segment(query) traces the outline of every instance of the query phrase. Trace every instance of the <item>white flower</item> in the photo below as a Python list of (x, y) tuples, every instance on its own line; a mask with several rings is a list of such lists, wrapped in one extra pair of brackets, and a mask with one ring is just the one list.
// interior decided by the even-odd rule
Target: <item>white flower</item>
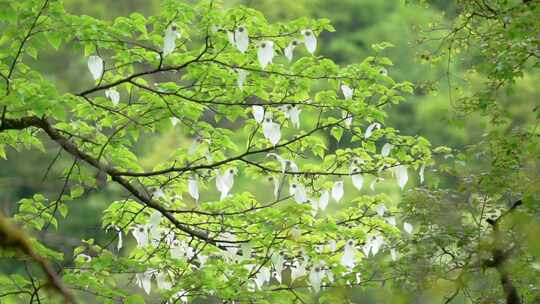
[(291, 62), (293, 58), (293, 52), (296, 46), (300, 44), (301, 43), (297, 40), (293, 40), (284, 50), (284, 53), (287, 58), (289, 62)]
[(304, 43), (306, 46), (307, 51), (312, 54), (315, 52), (317, 45), (317, 39), (311, 29), (304, 29), (306, 30), (302, 30), (301, 33), (304, 37)]
[(300, 120), (299, 116), (301, 111), (296, 105), (292, 105), (288, 110), (287, 113), (290, 119), (292, 124), (295, 128), (299, 128), (300, 126)]
[(263, 122), (264, 118), (264, 115), (265, 111), (263, 106), (257, 105), (253, 105), (252, 108), (252, 113), (256, 122), (259, 123)]
[(132, 232), (132, 234), (136, 240), (137, 242), (137, 247), (140, 248), (144, 248), (148, 246), (149, 237), (148, 232), (149, 230), (147, 225), (137, 225), (131, 228)]
[(352, 168), (351, 173), (351, 179), (354, 187), (360, 190), (362, 189), (364, 180), (363, 175), (359, 173), (359, 169), (357, 168)]
[(156, 209), (151, 215), (149, 219), (149, 224), (150, 228), (157, 227), (158, 227), (160, 223), (162, 218), (162, 214), (158, 211)]
[(410, 234), (413, 232), (413, 228), (412, 224), (408, 223), (409, 222), (404, 222), (403, 227), (406, 232)]
[(379, 236), (374, 237), (371, 242), (371, 251), (373, 255), (376, 255), (379, 251), (379, 250), (382, 246), (384, 244), (384, 240), (382, 236), (378, 235)]
[(165, 57), (172, 53), (175, 50), (176, 46), (176, 40), (180, 35), (177, 31), (177, 27), (173, 24), (168, 27), (165, 32), (164, 42), (163, 47), (163, 56)]
[(378, 215), (382, 217), (384, 216), (386, 209), (386, 207), (384, 203), (382, 203), (378, 205), (376, 210)]
[(399, 165), (395, 167), (393, 171), (396, 177), (397, 182), (399, 187), (402, 189), (403, 189), (406, 184), (408, 180), (408, 178), (407, 167), (403, 165)]
[(235, 69), (235, 70), (237, 73), (237, 84), (240, 90), (243, 91), (244, 85), (244, 83), (248, 74), (248, 73), (246, 70), (242, 69)]
[(170, 120), (171, 120), (171, 124), (174, 126), (180, 121), (177, 117), (171, 117)]
[(110, 228), (114, 228), (117, 232), (118, 236), (117, 235), (118, 241), (117, 246), (117, 250), (120, 251), (123, 246), (123, 239), (122, 230), (118, 227), (114, 225), (109, 225), (106, 230), (107, 233)]
[(284, 258), (281, 254), (277, 253), (273, 253), (271, 257), (271, 260), (275, 270), (274, 275), (278, 282), (281, 283), (282, 281), (282, 275), (281, 275), (283, 270)]
[(230, 168), (226, 169), (224, 173), (222, 174), (220, 170), (216, 170), (216, 186), (219, 192), (221, 193), (220, 200), (222, 200), (226, 197), (227, 197), (234, 184), (234, 169)]
[(114, 106), (117, 106), (119, 102), (120, 98), (120, 95), (118, 91), (117, 92), (115, 88), (110, 88), (105, 91), (105, 96), (111, 100)]
[(365, 136), (364, 134), (365, 139), (367, 139), (371, 136), (374, 129), (380, 129), (381, 127), (382, 126), (378, 123), (373, 123), (369, 125), (365, 132)]
[(166, 290), (170, 290), (172, 288), (172, 284), (170, 280), (170, 274), (166, 271), (161, 271), (157, 273), (156, 278), (157, 285), (158, 289)]
[(392, 248), (391, 251), (391, 258), (394, 262), (395, 261), (398, 259), (398, 254), (396, 249)]
[(293, 161), (285, 159), (278, 155), (274, 153), (269, 153), (265, 156), (270, 156), (275, 157), (278, 162), (280, 163), (281, 167), (281, 172), (284, 174), (288, 165), (290, 167), (292, 172), (298, 172), (298, 168), (296, 164)]
[(94, 79), (95, 80), (96, 80), (100, 79), (103, 73), (104, 65), (103, 61), (99, 56), (93, 55), (88, 57), (88, 67)]
[(334, 183), (334, 184), (331, 191), (332, 195), (332, 198), (337, 202), (339, 202), (343, 196), (344, 195), (343, 182), (344, 181), (338, 181)]
[(280, 182), (278, 178), (273, 176), (269, 176), (268, 179), (269, 181), (273, 183), (273, 192), (276, 199), (278, 199), (280, 187)]
[(148, 270), (143, 273), (137, 273), (136, 276), (136, 282), (138, 286), (138, 287), (143, 288), (146, 293), (150, 295), (151, 289), (151, 280), (154, 270)]
[(354, 91), (348, 86), (344, 84), (343, 84), (340, 86), (345, 99), (345, 100), (349, 100), (352, 99)]
[(192, 198), (194, 198), (197, 203), (199, 199), (199, 193), (198, 184), (197, 180), (193, 177), (189, 177), (188, 182), (188, 191)]
[(291, 267), (291, 283), (295, 281), (298, 278), (305, 276), (307, 272), (306, 269), (306, 262), (301, 263), (297, 260), (295, 259), (292, 264)]
[(313, 266), (311, 270), (309, 275), (309, 279), (310, 285), (314, 292), (317, 293), (320, 291), (321, 284), (324, 273), (322, 270), (321, 266), (317, 265), (318, 266)]
[(329, 192), (326, 190), (324, 190), (319, 198), (318, 202), (318, 206), (321, 210), (325, 210), (328, 204), (329, 200)]
[(289, 191), (290, 195), (294, 196), (295, 201), (298, 203), (303, 203), (307, 201), (307, 194), (304, 185), (300, 184), (292, 183), (289, 188)]
[(386, 218), (387, 223), (395, 227), (396, 225), (396, 221), (395, 217), (391, 216)]
[(423, 184), (424, 180), (424, 175), (425, 165), (422, 165), (420, 168), (419, 175), (420, 179), (420, 183)]
[(264, 69), (272, 62), (272, 61), (274, 54), (273, 45), (274, 45), (272, 41), (264, 41), (259, 44), (259, 48), (258, 53), (257, 52), (259, 62), (263, 70)]
[(345, 126), (348, 128), (350, 128), (352, 124), (353, 120), (353, 115), (347, 112), (343, 111), (342, 114), (342, 118), (344, 118)]
[(328, 243), (328, 246), (331, 251), (335, 251), (337, 248), (337, 244), (335, 240), (331, 239)]
[(152, 194), (152, 198), (157, 200), (160, 199), (166, 199), (166, 196), (163, 190), (162, 189), (158, 187), (159, 188), (156, 188)]
[(279, 141), (281, 137), (280, 126), (279, 124), (275, 123), (268, 117), (266, 117), (263, 122), (262, 125), (263, 130), (263, 134), (267, 140), (269, 140), (272, 145), (275, 146)]
[(393, 147), (393, 145), (389, 143), (385, 143), (382, 148), (381, 150), (381, 154), (383, 157), (387, 157), (390, 153)]
[(242, 26), (236, 28), (233, 35), (234, 35), (234, 40), (235, 44), (239, 51), (243, 53), (248, 49), (249, 43), (249, 37), (248, 32), (246, 28)]
[(354, 268), (356, 264), (355, 259), (356, 253), (356, 249), (352, 240), (348, 240), (344, 247), (344, 250), (343, 255), (340, 261), (341, 265), (350, 269)]
[(258, 274), (256, 275), (255, 279), (255, 283), (258, 289), (261, 290), (264, 283), (269, 282), (271, 277), (270, 270), (268, 267), (261, 267)]

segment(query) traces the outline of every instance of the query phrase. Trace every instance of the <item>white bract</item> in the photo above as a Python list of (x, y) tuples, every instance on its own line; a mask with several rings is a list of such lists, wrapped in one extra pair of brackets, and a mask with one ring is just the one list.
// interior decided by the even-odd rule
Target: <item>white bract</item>
[(422, 165), (420, 168), (419, 172), (420, 182), (422, 185), (424, 181), (424, 175), (425, 165)]
[(142, 273), (138, 273), (134, 276), (136, 276), (136, 282), (138, 286), (138, 287), (143, 288), (146, 293), (150, 295), (151, 289), (151, 280), (154, 270), (149, 270)]
[(146, 225), (135, 225), (135, 226), (131, 228), (132, 232), (132, 234), (136, 240), (137, 242), (137, 247), (142, 248), (144, 248), (148, 246), (149, 236), (149, 227)]
[(188, 191), (191, 197), (197, 202), (198, 202), (199, 198), (199, 193), (198, 184), (197, 180), (193, 177), (189, 177), (188, 182)]
[(246, 70), (242, 69), (235, 69), (237, 73), (237, 84), (240, 90), (242, 91), (244, 88), (244, 84), (248, 73)]
[(395, 227), (397, 223), (396, 224), (396, 220), (394, 216), (391, 216), (386, 218), (387, 223)]
[(170, 280), (170, 274), (166, 271), (161, 271), (157, 273), (156, 278), (157, 285), (158, 289), (165, 290), (169, 290), (172, 288), (172, 284)]
[(356, 253), (356, 249), (353, 241), (352, 240), (348, 240), (344, 247), (344, 250), (343, 255), (340, 261), (341, 265), (345, 267), (350, 269), (354, 268), (356, 264), (355, 259)]
[(359, 173), (359, 169), (357, 168), (352, 168), (351, 171), (351, 180), (353, 185), (357, 190), (361, 190), (363, 186), (364, 179), (362, 174)]
[(274, 146), (278, 143), (281, 138), (280, 124), (273, 122), (271, 118), (267, 116), (264, 120), (262, 124), (263, 132), (263, 134), (267, 140), (269, 140), (272, 145)]
[(413, 229), (413, 225), (407, 222), (404, 222), (403, 227), (406, 232), (410, 234), (412, 233)]
[(264, 114), (265, 112), (264, 107), (263, 107), (259, 105), (253, 105), (252, 108), (252, 113), (256, 122), (259, 123), (263, 122), (264, 118)]
[(236, 46), (239, 51), (243, 53), (248, 49), (249, 43), (249, 36), (248, 32), (246, 28), (241, 26), (236, 29), (235, 30), (233, 36), (234, 34), (234, 41)]
[(307, 262), (305, 261), (301, 263), (297, 260), (295, 259), (292, 264), (291, 267), (291, 283), (295, 281), (297, 279), (306, 275), (307, 274), (306, 267)]
[(118, 105), (120, 99), (120, 95), (118, 91), (114, 88), (110, 88), (105, 91), (105, 96), (110, 99), (115, 106)]
[(396, 177), (397, 182), (399, 187), (402, 189), (403, 189), (406, 184), (408, 180), (408, 178), (407, 167), (403, 165), (399, 165), (395, 167), (393, 171)]
[(264, 283), (269, 282), (271, 277), (271, 273), (269, 268), (267, 267), (261, 267), (256, 277), (255, 278), (255, 283), (258, 289), (261, 290)]
[(390, 153), (393, 147), (393, 145), (389, 143), (385, 143), (382, 148), (381, 150), (381, 154), (383, 157), (387, 157)]
[(104, 65), (103, 61), (99, 56), (93, 55), (88, 57), (88, 67), (91, 73), (94, 80), (96, 80), (100, 79), (103, 73)]
[(291, 62), (293, 58), (293, 52), (296, 46), (300, 44), (301, 43), (297, 40), (293, 40), (284, 50), (284, 53), (289, 62)]
[(318, 203), (318, 205), (319, 209), (324, 210), (325, 210), (329, 202), (329, 196), (330, 196), (328, 191), (326, 190), (324, 190), (319, 198)]
[(289, 107), (287, 111), (287, 115), (290, 120), (292, 124), (295, 128), (299, 128), (300, 126), (300, 120), (299, 116), (301, 111), (296, 105), (293, 105)]
[(295, 183), (292, 183), (289, 188), (289, 192), (294, 198), (297, 203), (303, 203), (307, 201), (307, 193), (304, 185)]
[(383, 217), (387, 208), (386, 207), (384, 203), (382, 203), (378, 205), (376, 209), (378, 215), (382, 217)]
[(301, 33), (303, 35), (304, 39), (304, 43), (308, 52), (312, 54), (316, 51), (317, 43), (317, 39), (311, 29), (304, 29), (306, 30), (302, 30)]
[(175, 50), (176, 46), (176, 39), (180, 37), (180, 33), (177, 32), (177, 27), (173, 24), (166, 29), (165, 34), (163, 46), (163, 56), (165, 57), (172, 53)]
[(336, 181), (333, 186), (331, 191), (332, 195), (332, 198), (337, 202), (339, 202), (343, 196), (344, 195), (343, 182), (344, 181)]
[(392, 248), (390, 252), (391, 252), (391, 258), (394, 262), (395, 261), (398, 259), (398, 254), (396, 249), (394, 248)]
[(317, 266), (314, 265), (311, 270), (309, 275), (309, 279), (310, 285), (314, 292), (317, 293), (320, 291), (321, 284), (324, 274), (323, 270), (322, 270), (321, 266), (317, 265)]
[(371, 136), (374, 129), (380, 129), (381, 127), (382, 126), (378, 123), (373, 123), (369, 125), (365, 132), (365, 136), (364, 134), (365, 139), (367, 139)]
[(234, 173), (235, 173), (234, 169), (230, 168), (228, 170), (227, 168), (223, 174), (220, 170), (216, 170), (216, 184), (217, 190), (221, 193), (220, 200), (222, 200), (226, 197), (227, 197), (234, 184)]
[(345, 99), (348, 100), (352, 99), (354, 91), (348, 86), (344, 84), (340, 85), (342, 92)]
[(174, 126), (180, 121), (177, 117), (171, 117), (171, 124)]
[(257, 52), (258, 60), (262, 68), (263, 69), (264, 69), (272, 62), (274, 55), (274, 51), (273, 47), (274, 43), (271, 41), (264, 41), (259, 44), (258, 54)]

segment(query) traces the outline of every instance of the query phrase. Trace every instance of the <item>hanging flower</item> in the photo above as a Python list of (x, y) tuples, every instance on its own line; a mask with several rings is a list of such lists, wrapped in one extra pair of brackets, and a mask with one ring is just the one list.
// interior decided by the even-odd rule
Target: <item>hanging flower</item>
[(322, 266), (316, 265), (318, 266), (313, 266), (311, 270), (309, 275), (309, 279), (310, 285), (314, 292), (317, 293), (320, 291), (321, 284), (324, 273), (321, 267)]
[(380, 129), (381, 127), (382, 126), (378, 123), (371, 123), (366, 130), (365, 135), (364, 134), (365, 139), (367, 139), (371, 136), (374, 129)]
[(284, 53), (289, 62), (291, 62), (293, 58), (293, 52), (296, 46), (298, 46), (300, 43), (301, 42), (295, 39), (284, 49)]
[(252, 113), (256, 122), (259, 123), (263, 122), (265, 113), (264, 107), (259, 105), (253, 105), (252, 108)]
[(274, 54), (273, 45), (275, 44), (271, 41), (264, 41), (259, 44), (259, 48), (258, 53), (257, 52), (259, 62), (263, 70), (264, 69), (272, 62), (272, 61)]
[(166, 196), (163, 190), (159, 187), (158, 187), (153, 191), (152, 196), (152, 198), (157, 200), (162, 199), (166, 200)]
[(391, 216), (386, 218), (387, 223), (395, 227), (397, 225), (396, 220), (394, 216)]
[(139, 288), (143, 288), (146, 293), (150, 295), (151, 289), (151, 280), (154, 270), (148, 270), (143, 273), (138, 273), (134, 276), (136, 276), (136, 282)]
[(264, 120), (262, 124), (263, 132), (263, 134), (267, 140), (269, 140), (272, 145), (275, 146), (279, 141), (281, 137), (280, 126), (279, 124), (273, 122), (271, 118), (267, 116)]
[(298, 105), (293, 105), (291, 106), (290, 106), (287, 112), (292, 124), (295, 128), (300, 128), (300, 120), (299, 116), (301, 111), (297, 106)]
[(422, 185), (424, 182), (424, 175), (425, 165), (422, 165), (420, 168), (419, 172), (420, 182)]
[(138, 248), (146, 248), (148, 245), (149, 237), (148, 232), (149, 230), (147, 225), (142, 225), (138, 224), (131, 228), (133, 237), (136, 239)]
[(307, 201), (307, 194), (304, 185), (300, 184), (292, 183), (289, 188), (289, 192), (294, 198), (297, 203), (303, 203)]
[(237, 73), (237, 83), (238, 87), (242, 92), (244, 88), (244, 84), (247, 77), (248, 73), (246, 70), (242, 69), (235, 69), (235, 70)]
[(364, 179), (362, 174), (358, 173), (360, 172), (358, 168), (352, 168), (351, 173), (351, 178), (353, 186), (358, 190), (361, 190), (363, 186)]
[(279, 179), (273, 176), (269, 176), (268, 179), (269, 181), (273, 183), (273, 191), (275, 199), (278, 199), (279, 197), (280, 182)]
[(176, 125), (180, 120), (176, 117), (171, 117), (170, 120), (171, 120), (171, 124), (174, 126), (176, 126)]
[(351, 126), (353, 121), (353, 115), (351, 113), (344, 111), (342, 113), (342, 118), (346, 119), (344, 121), (346, 127), (350, 129)]
[(304, 43), (308, 52), (312, 54), (316, 51), (317, 43), (317, 39), (311, 29), (304, 29), (306, 30), (302, 30), (301, 33), (304, 37)]
[(95, 81), (101, 78), (103, 73), (104, 68), (104, 64), (102, 59), (99, 56), (93, 55), (88, 57), (88, 67)]
[(189, 177), (188, 182), (188, 191), (191, 197), (197, 202), (198, 202), (199, 198), (199, 193), (198, 184), (197, 180), (193, 177)]
[(402, 189), (403, 189), (406, 184), (408, 180), (408, 178), (407, 167), (403, 165), (399, 165), (395, 167), (393, 171), (396, 177), (397, 182), (399, 187)]
[(350, 269), (354, 268), (356, 265), (355, 258), (356, 254), (356, 250), (355, 245), (353, 240), (348, 240), (344, 247), (344, 250), (343, 255), (340, 261), (341, 265)]
[(349, 100), (352, 99), (354, 91), (348, 86), (344, 84), (340, 85), (342, 92), (345, 99), (345, 100)]
[(395, 261), (398, 259), (398, 254), (396, 249), (394, 248), (392, 248), (391, 251), (391, 258), (394, 262)]
[(297, 279), (306, 275), (307, 274), (306, 267), (306, 262), (301, 263), (296, 259), (295, 259), (292, 264), (291, 267), (291, 283), (292, 283)]
[(318, 202), (318, 206), (321, 210), (325, 210), (329, 202), (329, 192), (326, 190), (324, 190), (319, 198)]
[(220, 200), (222, 200), (226, 197), (227, 197), (234, 184), (234, 177), (235, 171), (231, 168), (226, 170), (223, 174), (219, 171), (221, 170), (216, 170), (216, 186), (219, 192), (221, 193)]
[(261, 290), (264, 283), (269, 282), (271, 277), (270, 269), (268, 267), (264, 267), (264, 266), (259, 269), (259, 272), (255, 278), (255, 283), (258, 289)]
[(157, 285), (158, 289), (165, 290), (169, 290), (172, 288), (172, 284), (170, 280), (170, 273), (167, 271), (161, 271), (157, 273), (156, 278)]
[(378, 215), (382, 217), (384, 216), (386, 209), (386, 207), (384, 203), (382, 203), (378, 205), (376, 210)]
[(284, 261), (285, 261), (283, 256), (279, 253), (273, 253), (271, 257), (271, 260), (275, 270), (274, 275), (274, 276), (279, 283), (282, 283), (282, 274)]
[(393, 147), (393, 145), (389, 143), (385, 143), (382, 148), (381, 151), (381, 156), (386, 157), (389, 155)]
[(114, 106), (117, 106), (119, 102), (120, 98), (120, 95), (118, 91), (117, 92), (115, 88), (110, 88), (105, 91), (105, 96), (111, 100)]
[(237, 28), (236, 28), (234, 32), (234, 38), (235, 44), (238, 50), (243, 53), (248, 49), (249, 43), (249, 37), (247, 28), (241, 26)]
[(332, 198), (337, 202), (339, 202), (343, 196), (344, 195), (343, 182), (344, 181), (336, 181), (333, 186), (331, 191), (332, 193)]
[(180, 37), (180, 33), (178, 32), (177, 31), (177, 26), (173, 24), (166, 29), (165, 34), (163, 48), (163, 56), (165, 57), (172, 53), (176, 48), (176, 39)]
[(115, 225), (110, 225), (106, 228), (106, 232), (108, 232), (109, 229), (112, 228), (116, 230), (118, 235), (117, 236), (118, 241), (117, 246), (117, 250), (120, 251), (123, 246), (123, 241), (122, 230), (118, 227)]
[(413, 225), (407, 222), (404, 222), (403, 227), (405, 231), (409, 234), (412, 234), (413, 230)]

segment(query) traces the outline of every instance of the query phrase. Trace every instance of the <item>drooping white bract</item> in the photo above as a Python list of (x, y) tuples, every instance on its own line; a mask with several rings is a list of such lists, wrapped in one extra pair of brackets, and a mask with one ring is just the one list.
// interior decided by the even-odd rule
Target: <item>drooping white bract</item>
[(158, 211), (156, 209), (151, 215), (149, 219), (149, 227), (151, 228), (158, 227), (160, 223), (162, 218), (162, 214)]
[(361, 190), (363, 186), (364, 179), (362, 174), (360, 173), (359, 172), (359, 168), (357, 168), (353, 167), (351, 170), (351, 178), (353, 186), (359, 190)]
[(420, 167), (419, 174), (420, 180), (420, 184), (423, 184), (424, 180), (424, 175), (425, 165), (423, 165)]
[(303, 203), (307, 201), (307, 193), (304, 185), (297, 183), (292, 183), (289, 188), (289, 192), (294, 198), (297, 203)]
[(174, 126), (180, 121), (177, 117), (173, 117), (169, 118), (171, 119), (171, 124)]
[(281, 167), (281, 173), (284, 173), (286, 170), (288, 164), (292, 163), (292, 162), (283, 158), (279, 155), (275, 153), (269, 153), (265, 156), (271, 156), (275, 158), (280, 163)]
[(288, 110), (287, 113), (292, 124), (295, 128), (300, 128), (300, 120), (299, 116), (301, 111), (296, 105), (292, 105)]
[(191, 197), (197, 202), (198, 202), (199, 198), (199, 193), (198, 184), (197, 180), (193, 177), (189, 177), (188, 182), (188, 191)]
[(391, 216), (386, 218), (387, 223), (395, 227), (397, 225), (396, 220), (394, 216)]
[(230, 168), (226, 169), (222, 174), (220, 170), (216, 170), (216, 184), (217, 190), (221, 193), (220, 200), (222, 200), (226, 197), (227, 197), (234, 184), (234, 173), (235, 173), (234, 169)]
[(356, 250), (355, 245), (353, 240), (348, 240), (344, 247), (344, 250), (343, 255), (340, 261), (341, 265), (350, 269), (354, 268), (356, 265), (355, 258), (356, 254)]
[(172, 287), (172, 283), (170, 279), (170, 273), (167, 271), (161, 271), (156, 274), (156, 276), (157, 288), (163, 290), (170, 290)]
[(333, 186), (331, 191), (332, 195), (332, 198), (337, 202), (339, 202), (343, 196), (344, 195), (343, 182), (344, 181), (336, 181)]
[(384, 216), (386, 209), (386, 207), (384, 203), (382, 203), (378, 205), (376, 209), (378, 215), (382, 217)]
[(318, 206), (321, 210), (325, 210), (329, 202), (329, 194), (328, 190), (324, 190), (319, 198), (318, 202)]
[(278, 123), (273, 122), (271, 118), (267, 117), (263, 120), (262, 126), (263, 130), (263, 134), (267, 140), (269, 140), (272, 145), (275, 146), (279, 141), (281, 137), (280, 126)]
[(341, 84), (340, 88), (341, 88), (343, 95), (346, 101), (352, 99), (354, 93), (353, 89), (349, 87), (349, 86), (345, 84)]
[(256, 122), (259, 123), (263, 122), (265, 114), (265, 111), (263, 106), (257, 105), (253, 105), (252, 108), (252, 113)]
[(307, 51), (312, 54), (316, 51), (317, 43), (317, 39), (311, 29), (304, 29), (306, 30), (302, 30), (301, 33), (303, 35), (304, 39), (304, 43), (306, 46)]
[(172, 53), (176, 48), (176, 39), (180, 37), (180, 33), (177, 32), (177, 26), (173, 24), (168, 27), (165, 31), (164, 41), (163, 48), (163, 56), (165, 57)]
[(314, 265), (311, 269), (309, 275), (309, 279), (310, 285), (314, 292), (317, 293), (320, 291), (321, 284), (324, 274), (322, 267), (320, 265)]
[(381, 151), (381, 156), (386, 157), (389, 155), (393, 147), (393, 145), (389, 143), (385, 143), (382, 148)]
[(380, 129), (381, 127), (381, 125), (380, 124), (375, 122), (375, 123), (370, 124), (366, 130), (364, 135), (365, 139), (367, 139), (371, 136), (374, 129)]
[(291, 62), (293, 58), (293, 52), (296, 46), (300, 44), (301, 43), (297, 40), (293, 40), (284, 50), (284, 53), (289, 62)]
[(273, 253), (271, 257), (271, 260), (275, 270), (274, 275), (274, 276), (279, 283), (282, 283), (282, 274), (284, 262), (285, 261), (283, 256), (281, 254), (277, 253)]
[(131, 228), (132, 232), (132, 234), (136, 240), (137, 242), (137, 247), (140, 248), (145, 248), (148, 246), (149, 236), (149, 230), (147, 225), (142, 225), (138, 224)]
[(241, 261), (250, 259), (251, 257), (252, 252), (252, 248), (251, 244), (247, 243), (242, 243), (240, 246), (242, 254), (241, 257)]
[(408, 233), (411, 234), (413, 230), (413, 225), (407, 222), (404, 222), (403, 225), (404, 230)]
[(259, 44), (258, 54), (257, 52), (258, 60), (262, 68), (263, 69), (264, 69), (272, 62), (274, 55), (274, 51), (273, 47), (274, 43), (271, 41), (264, 41)]
[(406, 184), (408, 180), (408, 178), (407, 167), (403, 165), (399, 165), (395, 167), (394, 168), (394, 174), (395, 174), (398, 185), (402, 190)]
[(103, 73), (104, 65), (103, 61), (99, 56), (93, 55), (88, 57), (88, 67), (95, 81), (101, 78)]
[(108, 232), (111, 228), (116, 230), (118, 235), (117, 234), (118, 241), (117, 246), (117, 250), (120, 251), (123, 246), (123, 239), (122, 230), (118, 227), (115, 225), (110, 225), (106, 228), (106, 232)]
[(344, 120), (345, 126), (348, 128), (350, 128), (352, 124), (353, 120), (353, 115), (351, 113), (344, 111), (342, 113), (342, 117)]
[(150, 269), (152, 270), (148, 270), (143, 273), (137, 273), (136, 276), (136, 282), (139, 288), (143, 288), (146, 293), (150, 295), (151, 289), (151, 280), (154, 270)]
[(259, 290), (261, 290), (264, 283), (269, 282), (271, 277), (270, 269), (268, 267), (262, 266), (264, 267), (261, 267), (258, 273), (255, 278), (255, 282), (256, 286)]
[(291, 283), (292, 283), (297, 279), (306, 275), (307, 274), (306, 267), (306, 261), (305, 261), (301, 263), (296, 259), (295, 259), (292, 264), (291, 267)]
[(162, 199), (166, 199), (166, 196), (163, 190), (159, 187), (158, 187), (153, 191), (152, 196), (152, 198), (157, 200)]
[(244, 84), (247, 77), (248, 73), (246, 70), (242, 69), (235, 69), (235, 70), (237, 73), (237, 84), (240, 90), (243, 91), (244, 87)]
[(105, 91), (105, 96), (112, 101), (113, 105), (116, 106), (118, 105), (120, 99), (120, 95), (118, 91), (114, 88), (110, 88)]
[(372, 238), (371, 243), (371, 252), (374, 256), (375, 255), (377, 254), (384, 243), (384, 239), (381, 235), (377, 235), (377, 236)]
[(243, 53), (248, 49), (249, 43), (249, 36), (247, 28), (241, 26), (237, 28), (236, 28), (234, 32), (234, 36), (235, 44), (239, 51)]
[(391, 258), (394, 262), (395, 261), (398, 259), (398, 254), (396, 249), (394, 248), (392, 248), (391, 251)]
[(278, 178), (273, 176), (268, 177), (269, 181), (273, 183), (273, 190), (274, 196), (277, 200), (279, 198), (280, 182)]
[(332, 239), (328, 242), (328, 246), (329, 248), (332, 252), (335, 251), (336, 251), (337, 247), (337, 242), (333, 239)]

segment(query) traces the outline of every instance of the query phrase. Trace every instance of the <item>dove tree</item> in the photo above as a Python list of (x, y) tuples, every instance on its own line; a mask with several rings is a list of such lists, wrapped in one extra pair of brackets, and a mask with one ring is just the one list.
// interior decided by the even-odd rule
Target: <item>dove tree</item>
[[(74, 161), (64, 172), (65, 185), (56, 198), (37, 193), (18, 202), (18, 211), (10, 217), (31, 233), (61, 226), (71, 208), (86, 208), (84, 204), (67, 204), (89, 192), (107, 191), (94, 176), (103, 176), (107, 185), (123, 192), (107, 203), (100, 222), (111, 238), (109, 243), (81, 240), (66, 257), (48, 247), (46, 240), (35, 238), (30, 241), (40, 255), (62, 267), (57, 274), (43, 277), (0, 275), (0, 294), (18, 301), (46, 294), (52, 303), (58, 299), (38, 286), (61, 277), (66, 302), (86, 296), (105, 303), (123, 302), (140, 303), (150, 299), (171, 303), (185, 303), (200, 299), (217, 299), (234, 303), (250, 301), (288, 303), (322, 296), (344, 286), (368, 286), (408, 245), (414, 227), (400, 216), (400, 204), (384, 194), (362, 189), (363, 182), (388, 181), (397, 192), (413, 186), (407, 175), (431, 164), (430, 143), (420, 136), (406, 136), (385, 123), (388, 108), (403, 102), (413, 89), (411, 82), (395, 82), (391, 77), (391, 60), (382, 56), (389, 43), (374, 45), (373, 55), (348, 66), (339, 66), (317, 51), (319, 34), (335, 31), (328, 20), (303, 18), (285, 23), (268, 24), (262, 13), (242, 6), (223, 8), (215, 1), (201, 1), (194, 5), (180, 0), (164, 0), (160, 14), (149, 18), (136, 13), (109, 22), (66, 13), (58, 0), (13, 2), (6, 6), (4, 26), (0, 60), (1, 91), (0, 156), (7, 158), (22, 147), (46, 153), (45, 146), (57, 148)], [(63, 92), (51, 78), (33, 67), (30, 60), (44, 60), (41, 50), (69, 46), (88, 67), (85, 88), (74, 92)], [(149, 145), (149, 138), (168, 133), (182, 140), (157, 166), (149, 167), (141, 161), (140, 145)], [(36, 170), (47, 171), (47, 165), (36, 164)], [(375, 255), (389, 258), (373, 259)]]

